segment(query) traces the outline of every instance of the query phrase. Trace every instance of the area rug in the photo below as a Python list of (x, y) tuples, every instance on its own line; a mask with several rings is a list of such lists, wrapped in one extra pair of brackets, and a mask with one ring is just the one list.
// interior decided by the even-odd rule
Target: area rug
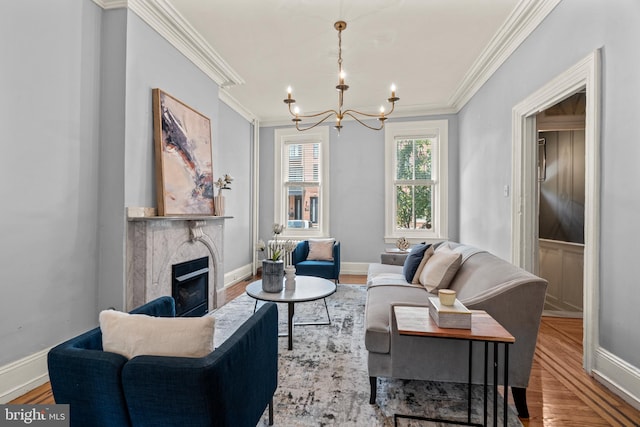
[[(326, 299), (331, 319), (331, 326), (296, 326), (293, 331), (293, 350), (287, 350), (287, 337), (279, 338), (279, 369), (278, 388), (274, 397), (274, 426), (394, 426), (394, 414), (418, 415), (431, 418), (441, 418), (466, 421), (467, 401), (467, 384), (400, 380), (379, 378), (377, 404), (369, 405), (369, 379), (367, 369), (367, 354), (364, 342), (364, 310), (366, 295), (366, 286), (339, 284), (336, 293)], [(227, 338), (253, 313), (255, 300), (244, 294), (212, 313), (216, 320), (214, 340), (217, 346)], [(296, 322), (323, 321), (326, 317), (323, 300), (296, 304)], [(482, 423), (482, 387), (474, 386), (472, 392), (472, 423)], [(421, 426), (438, 426), (447, 424), (398, 419), (398, 427)], [(278, 304), (280, 333), (286, 333), (287, 309), (286, 304)], [(522, 426), (510, 405), (508, 419), (508, 426)], [(266, 413), (257, 425), (268, 426)], [(499, 404), (499, 425), (503, 424), (501, 404)], [(493, 419), (490, 412), (488, 425), (492, 425)]]

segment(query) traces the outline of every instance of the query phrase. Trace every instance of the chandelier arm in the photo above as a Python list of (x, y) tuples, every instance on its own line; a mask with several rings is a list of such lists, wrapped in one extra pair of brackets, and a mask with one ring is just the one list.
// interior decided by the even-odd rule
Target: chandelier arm
[[(351, 117), (361, 124), (362, 125), (372, 130), (381, 130), (384, 126), (384, 122), (381, 122), (381, 125), (378, 127), (374, 127), (369, 125), (365, 123), (352, 113), (353, 112), (360, 114), (362, 114), (354, 110), (348, 110), (343, 113), (343, 114)], [(376, 116), (365, 114), (362, 115), (375, 117)]]
[[(305, 128), (300, 128), (299, 125), (299, 121), (296, 122), (296, 129), (299, 131), (304, 131), (312, 129), (317, 126), (321, 124), (336, 113), (332, 110), (328, 110), (331, 112), (328, 114), (318, 122), (312, 125)], [(320, 113), (318, 115), (322, 114), (324, 113)]]
[(365, 113), (355, 110), (351, 109), (347, 109), (343, 114), (349, 114), (350, 116), (355, 118), (354, 115), (355, 114), (362, 116), (374, 118), (378, 118), (382, 117), (380, 113), (377, 114)]
[(391, 102), (392, 105), (390, 110), (387, 114), (386, 112), (385, 115), (389, 115), (392, 114), (395, 108), (395, 102)]
[(304, 114), (296, 114), (290, 111), (290, 113), (293, 117), (304, 118), (312, 118), (320, 116), (326, 114), (333, 114), (338, 115), (338, 112), (334, 110), (330, 109), (331, 110), (325, 110), (325, 111), (314, 114), (302, 115)]

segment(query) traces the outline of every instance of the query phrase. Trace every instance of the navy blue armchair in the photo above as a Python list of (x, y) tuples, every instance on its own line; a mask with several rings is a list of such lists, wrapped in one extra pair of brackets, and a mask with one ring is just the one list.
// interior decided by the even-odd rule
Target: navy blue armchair
[(339, 282), (340, 266), (340, 242), (336, 241), (333, 248), (333, 261), (328, 261), (306, 260), (309, 253), (309, 242), (306, 240), (298, 243), (292, 254), (292, 263), (296, 268), (296, 275), (321, 277), (326, 279), (333, 280), (336, 284)]
[[(277, 329), (278, 313), (274, 303), (264, 305), (230, 337), (210, 354), (201, 358), (138, 356), (129, 360), (120, 355), (102, 351), (101, 328), (96, 328), (53, 348), (48, 355), (49, 376), (56, 403), (70, 403), (71, 426), (177, 426), (184, 427), (217, 426), (256, 426), (267, 405), (269, 409), (269, 424), (273, 423), (273, 398), (277, 385)], [(175, 303), (171, 297), (161, 297), (131, 312), (166, 317), (175, 317)]]

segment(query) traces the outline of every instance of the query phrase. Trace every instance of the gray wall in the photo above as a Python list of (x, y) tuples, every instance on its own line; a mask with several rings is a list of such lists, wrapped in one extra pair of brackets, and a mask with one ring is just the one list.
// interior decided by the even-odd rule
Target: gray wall
[(10, 2), (3, 4), (0, 16), (0, 56), (2, 60), (0, 75), (0, 117), (2, 130), (0, 164), (2, 204), (0, 211), (0, 283), (3, 293), (0, 303), (0, 366), (38, 351), (78, 332), (95, 325), (97, 292), (96, 283), (98, 263), (96, 237), (98, 210), (98, 193), (100, 54), (101, 10), (91, 1), (68, 0), (55, 2), (41, 1)]
[[(105, 140), (103, 150), (112, 154), (103, 158), (104, 162), (103, 197), (105, 208), (100, 212), (105, 226), (100, 229), (101, 256), (98, 308), (103, 309), (109, 307), (122, 309), (124, 305), (123, 286), (125, 275), (126, 207), (156, 207), (155, 167), (153, 149), (153, 114), (151, 96), (153, 87), (161, 89), (208, 117), (211, 121), (213, 144), (213, 172), (219, 171), (220, 144), (218, 136), (218, 86), (134, 13), (130, 11), (120, 9), (104, 12), (106, 22), (117, 21), (118, 25), (106, 26), (103, 32), (103, 45), (121, 45), (124, 32), (125, 50), (115, 52), (121, 56), (112, 58), (115, 63), (124, 63), (124, 68), (115, 70), (119, 74), (109, 79), (124, 79), (123, 96), (106, 103), (106, 109), (119, 116), (116, 123), (124, 118), (124, 140), (119, 139), (121, 135)], [(108, 132), (109, 123), (102, 122), (103, 132)], [(110, 63), (105, 63), (105, 68), (111, 67)]]
[(640, 295), (637, 291), (636, 257), (640, 252), (640, 225), (637, 219), (640, 208), (640, 169), (636, 166), (640, 155), (640, 146), (637, 142), (637, 119), (640, 115), (640, 57), (637, 53), (637, 42), (640, 38), (640, 3), (633, 0), (604, 1), (600, 0), (564, 0), (481, 89), (459, 114), (460, 132), (460, 240), (484, 247), (505, 258), (510, 257), (510, 199), (502, 197), (502, 188), (511, 180), (511, 110), (519, 102), (598, 48), (602, 47), (601, 189), (600, 306), (599, 340), (602, 347), (636, 367), (640, 367), (640, 352), (636, 325), (640, 324)]
[[(344, 127), (339, 136), (332, 126), (330, 130), (330, 235), (341, 241), (341, 262), (379, 262), (381, 252), (394, 245), (384, 243), (384, 206), (385, 150), (384, 131), (372, 131), (355, 122), (343, 122)], [(259, 230), (260, 238), (266, 241), (271, 238), (270, 232), (274, 219), (273, 193), (274, 189), (274, 135), (275, 127), (262, 127), (260, 131), (260, 217)], [(458, 167), (457, 160), (457, 115), (439, 115), (391, 120), (396, 121), (449, 119), (449, 235), (452, 240), (457, 240), (458, 209), (457, 204)]]
[(3, 3), (0, 24), (2, 66), (0, 73), (0, 115), (3, 132), (0, 171), (3, 201), (0, 211), (0, 283), (4, 292), (0, 302), (0, 366), (37, 352), (97, 325), (98, 312), (105, 307), (123, 308), (126, 206), (155, 206), (151, 89), (158, 86), (212, 119), (213, 165), (215, 176), (228, 171), (237, 178), (229, 204), (232, 215), (236, 210), (240, 220), (230, 219), (224, 244), (231, 247), (229, 259), (232, 268), (251, 263), (251, 249), (245, 227), (250, 209), (250, 169), (251, 125), (218, 101), (218, 86), (128, 9), (103, 10), (91, 0), (29, 1)]
[(250, 226), (252, 222), (253, 178), (252, 156), (253, 138), (253, 125), (225, 104), (220, 102), (219, 117), (219, 135), (218, 144), (223, 148), (220, 152), (218, 166), (214, 171), (214, 178), (219, 177), (228, 172), (234, 179), (231, 185), (231, 190), (224, 190), (223, 194), (225, 198), (225, 215), (234, 217), (225, 222), (224, 251), (224, 261), (225, 273), (250, 264), (253, 258), (253, 245)]

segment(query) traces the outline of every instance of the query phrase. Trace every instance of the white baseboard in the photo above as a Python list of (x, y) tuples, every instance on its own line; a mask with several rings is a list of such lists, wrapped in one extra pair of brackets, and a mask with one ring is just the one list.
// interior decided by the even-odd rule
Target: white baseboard
[(250, 263), (231, 271), (224, 274), (224, 287), (231, 286), (251, 276), (252, 276), (252, 269)]
[(602, 348), (600, 348), (596, 351), (595, 366), (592, 372), (593, 376), (601, 383), (636, 409), (640, 410), (640, 369), (628, 363)]
[(49, 381), (47, 363), (47, 354), (50, 348), (48, 348), (11, 363), (4, 366), (0, 367), (0, 404), (5, 404), (19, 397), (41, 385)]
[(350, 275), (367, 275), (369, 263), (350, 262), (343, 262), (340, 266), (341, 270), (340, 271), (341, 274)]

